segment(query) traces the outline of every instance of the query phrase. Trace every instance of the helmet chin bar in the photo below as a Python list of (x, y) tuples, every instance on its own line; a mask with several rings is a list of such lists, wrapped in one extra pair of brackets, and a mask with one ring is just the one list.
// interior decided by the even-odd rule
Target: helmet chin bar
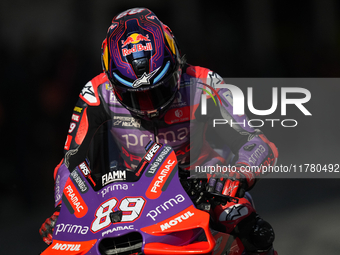
[(118, 99), (119, 102), (127, 109), (135, 115), (143, 119), (147, 120), (151, 120), (154, 118), (161, 118), (167, 111), (169, 107), (175, 98), (178, 92), (178, 89), (174, 94), (162, 108), (148, 111), (138, 111), (140, 110), (133, 109), (125, 105)]
[(152, 118), (160, 116), (159, 115), (159, 110), (155, 109), (157, 110), (147, 111), (146, 114), (148, 117), (149, 118), (151, 119)]
[(122, 103), (121, 103), (125, 108), (131, 112), (131, 114), (136, 116), (145, 120), (151, 120), (152, 118), (159, 117), (160, 115), (160, 110), (158, 109), (153, 110), (149, 111), (141, 111), (134, 109), (131, 108), (127, 106)]

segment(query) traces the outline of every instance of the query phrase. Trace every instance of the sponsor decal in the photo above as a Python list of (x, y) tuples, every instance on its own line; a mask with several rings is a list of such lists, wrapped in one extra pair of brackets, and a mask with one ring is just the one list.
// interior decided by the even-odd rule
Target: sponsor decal
[(78, 165), (80, 170), (81, 170), (84, 175), (84, 176), (88, 177), (86, 176), (90, 175), (91, 172), (86, 162), (85, 161), (83, 162), (79, 165)]
[(123, 147), (121, 147), (122, 149), (123, 154), (129, 158), (131, 162), (134, 161), (138, 161), (138, 164), (141, 160), (143, 158), (137, 155), (134, 155), (130, 153)]
[(178, 92), (175, 99), (171, 105), (171, 108), (180, 108), (188, 105), (187, 104), (185, 101), (183, 103), (182, 96), (182, 95), (180, 91), (178, 91)]
[(126, 171), (124, 170), (117, 170), (108, 173), (102, 176), (102, 186), (104, 186), (112, 182), (117, 181), (122, 181), (126, 180)]
[(68, 179), (65, 185), (65, 186), (63, 194), (63, 200), (66, 204), (67, 208), (69, 209), (70, 213), (74, 214), (77, 218), (81, 218), (82, 217), (87, 213), (88, 209), (87, 205), (85, 203), (74, 185), (70, 179)]
[(195, 213), (194, 213), (189, 210), (187, 212), (175, 218), (174, 218), (168, 222), (164, 224), (161, 224), (160, 227), (161, 231), (163, 231), (171, 228), (172, 227), (177, 225), (177, 224), (182, 222), (186, 220), (195, 215)]
[(176, 111), (175, 109), (175, 115), (178, 119), (179, 118), (183, 116), (183, 111), (181, 109), (177, 109)]
[(75, 138), (75, 142), (79, 145), (81, 144), (85, 137), (88, 130), (89, 126), (87, 115), (87, 108), (85, 108), (82, 119), (81, 120), (79, 124)]
[[(146, 143), (153, 139), (153, 134), (148, 135), (144, 134), (138, 135), (138, 136), (134, 134), (126, 134), (121, 136), (123, 137), (121, 138), (125, 138), (125, 143), (128, 149), (131, 147), (140, 146), (144, 147), (144, 142), (145, 138), (147, 140)], [(123, 140), (124, 142), (124, 139), (120, 139)]]
[(59, 174), (58, 173), (57, 178), (55, 184), (55, 202), (59, 201), (61, 199), (60, 188), (60, 178), (61, 178)]
[(160, 149), (161, 145), (159, 144), (154, 144), (150, 150), (149, 148), (149, 150), (145, 156), (144, 159), (149, 162), (150, 162), (159, 149)]
[(141, 120), (133, 117), (119, 116), (114, 116), (113, 121), (113, 126), (127, 127), (140, 128), (141, 126)]
[(76, 252), (76, 254), (85, 254), (90, 250), (97, 241), (96, 239), (87, 241), (72, 242), (56, 240), (54, 239), (52, 244), (47, 248), (48, 250), (47, 254), (59, 254), (62, 252), (64, 253), (75, 254), (74, 252)]
[(163, 212), (167, 211), (168, 210), (173, 207), (179, 203), (183, 202), (185, 199), (180, 193), (173, 198), (171, 198), (158, 206), (153, 210), (151, 210), (147, 213), (146, 217), (148, 217), (152, 218), (153, 221), (155, 221), (156, 217)]
[(134, 229), (134, 225), (130, 225), (126, 226), (118, 226), (111, 229), (103, 232), (102, 235), (103, 238), (105, 234), (106, 235), (117, 231), (128, 230), (132, 230)]
[(71, 116), (72, 121), (79, 122), (80, 118), (80, 115), (76, 114), (72, 114), (72, 118)]
[(150, 41), (148, 33), (146, 36), (145, 36), (141, 34), (137, 33), (134, 33), (130, 35), (125, 41), (123, 40), (121, 41), (122, 45), (122, 47), (124, 47), (132, 43), (132, 44), (136, 44), (142, 41)]
[(153, 49), (152, 44), (150, 43), (146, 43), (146, 46), (144, 46), (141, 44), (133, 45), (132, 48), (128, 49), (122, 49), (122, 52), (123, 56), (127, 56), (133, 53), (139, 52), (142, 51), (152, 51)]
[(148, 74), (147, 75), (145, 71), (144, 73), (141, 77), (137, 79), (132, 83), (132, 87), (135, 88), (137, 88), (141, 86), (142, 85), (148, 85), (150, 84), (150, 80), (153, 76), (160, 68), (160, 67)]
[(101, 190), (102, 196), (103, 197), (109, 192), (117, 190), (128, 190), (128, 186), (127, 184), (123, 184), (117, 183), (118, 184), (113, 184), (104, 188)]
[(77, 225), (67, 224), (61, 223), (57, 225), (56, 225), (55, 229), (56, 227), (55, 235), (58, 235), (58, 233), (67, 233), (76, 234), (80, 234), (84, 235), (88, 233), (89, 227), (85, 226)]
[(209, 231), (209, 217), (210, 217), (208, 213), (197, 209), (192, 205), (174, 215), (162, 221), (155, 224), (150, 225), (140, 229), (146, 233), (152, 233), (155, 235), (162, 235), (168, 232), (168, 233), (176, 231), (188, 230), (194, 228), (199, 225), (207, 231)]
[(96, 184), (92, 178), (90, 169), (86, 162), (85, 161), (83, 162), (79, 165), (78, 166), (81, 171), (82, 171), (83, 175), (91, 181), (94, 187), (96, 186)]
[(109, 91), (113, 91), (113, 88), (111, 84), (109, 83), (107, 83), (103, 84), (105, 85), (105, 89)]
[(168, 178), (171, 180), (170, 176), (172, 176), (171, 173), (174, 168), (175, 168), (177, 160), (176, 161), (176, 156), (174, 152), (172, 152), (167, 158), (162, 165), (159, 170), (154, 177), (146, 192), (146, 196), (151, 199), (155, 199), (159, 197), (161, 195), (162, 191), (166, 189), (168, 187), (164, 184), (166, 183)]
[(154, 175), (158, 168), (171, 150), (171, 147), (167, 146), (166, 145), (157, 157), (156, 160), (152, 163), (145, 175), (145, 176), (150, 177), (152, 177)]
[(80, 251), (81, 244), (70, 244), (56, 243), (52, 248), (53, 250), (68, 251)]
[[(183, 140), (188, 137), (189, 133), (189, 129), (187, 127), (183, 127), (173, 131), (172, 130), (165, 132), (159, 132), (156, 137), (156, 143), (168, 144)], [(132, 134), (125, 134), (120, 137), (125, 138), (125, 143), (127, 148), (138, 146), (146, 146), (143, 144), (147, 144), (150, 140), (154, 139), (153, 134), (142, 134), (138, 135)], [(146, 143), (143, 142), (146, 140)], [(124, 139), (121, 140), (124, 141)]]
[[(141, 34), (137, 33), (132, 33), (125, 41), (123, 40), (121, 41), (122, 45), (122, 52), (123, 56), (127, 56), (133, 53), (139, 52), (142, 51), (152, 51), (153, 49), (150, 39), (148, 34), (145, 36)], [(127, 48), (123, 48), (130, 44), (132, 44), (132, 47), (128, 49)], [(141, 43), (142, 41), (147, 42), (145, 46)]]
[(67, 137), (64, 147), (65, 150), (69, 150), (70, 149), (70, 145), (72, 140), (72, 136), (71, 135), (67, 135)]
[(92, 83), (90, 80), (84, 87), (80, 93), (83, 98), (88, 102), (92, 104), (97, 103), (97, 98), (96, 98)]
[(83, 108), (75, 106), (73, 111), (80, 113), (82, 112)]
[(186, 106), (178, 109), (174, 108), (175, 109), (169, 109), (164, 117), (165, 122), (168, 124), (180, 123), (181, 122), (190, 121), (190, 106)]
[(120, 104), (119, 103), (114, 93), (114, 92), (111, 91), (110, 94), (110, 104), (118, 104), (116, 103)]
[(253, 150), (253, 149), (256, 145), (254, 142), (253, 144), (247, 145), (243, 147), (244, 150), (249, 151)]
[(88, 191), (88, 187), (85, 182), (82, 178), (75, 169), (70, 175), (70, 177), (72, 180), (77, 186), (81, 193), (86, 193)]
[(253, 164), (255, 164), (257, 160), (258, 159), (259, 159), (262, 154), (266, 152), (266, 150), (261, 144), (250, 157), (250, 158), (247, 160)]
[[(184, 127), (183, 128), (179, 128), (175, 133), (174, 131), (162, 132), (158, 133), (157, 137), (156, 138), (156, 142), (159, 143), (159, 139), (163, 143), (167, 144), (171, 142), (175, 142), (179, 140), (181, 141), (187, 137), (189, 133), (188, 128)], [(167, 139), (170, 138), (169, 140)]]
[(239, 204), (235, 204), (225, 209), (221, 214), (219, 218), (220, 221), (234, 221), (248, 214), (248, 208), (243, 205)]

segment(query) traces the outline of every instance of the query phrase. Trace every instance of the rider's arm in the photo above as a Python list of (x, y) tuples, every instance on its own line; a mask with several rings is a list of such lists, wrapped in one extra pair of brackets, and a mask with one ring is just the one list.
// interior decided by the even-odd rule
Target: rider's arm
[(110, 117), (106, 110), (98, 88), (107, 81), (105, 75), (101, 74), (96, 77), (86, 84), (80, 93), (79, 98), (74, 108), (64, 148), (64, 158), (56, 168), (54, 172), (55, 190), (55, 205), (57, 206), (61, 201), (61, 197), (65, 184), (70, 172), (85, 159), (88, 148), (94, 133), (101, 124), (110, 118)]
[[(255, 184), (256, 178), (261, 175), (261, 168), (262, 166), (275, 165), (278, 157), (278, 151), (275, 145), (269, 141), (263, 133), (259, 130), (249, 126), (246, 115), (239, 116), (233, 114), (233, 102), (232, 95), (228, 89), (225, 88), (215, 89), (222, 103), (221, 105), (218, 98), (214, 94), (214, 98), (218, 106), (217, 108), (214, 101), (209, 95), (207, 98), (207, 114), (202, 116), (201, 107), (201, 101), (197, 108), (195, 115), (196, 119), (205, 122), (209, 127), (210, 131), (214, 132), (214, 136), (221, 140), (225, 144), (229, 147), (235, 156), (233, 160), (233, 165), (239, 166), (244, 168), (256, 166), (260, 169), (260, 171), (256, 173), (256, 171), (246, 171), (244, 174), (247, 180), (248, 188), (249, 189)], [(204, 68), (205, 72), (201, 72), (202, 81), (208, 83), (212, 88), (215, 84), (224, 83), (222, 78), (217, 74)], [(218, 124), (213, 126), (213, 119), (225, 120), (218, 123), (224, 122), (229, 124)], [(202, 84), (196, 85), (203, 88)], [(196, 73), (200, 70), (196, 69)], [(199, 89), (203, 94), (203, 90)]]

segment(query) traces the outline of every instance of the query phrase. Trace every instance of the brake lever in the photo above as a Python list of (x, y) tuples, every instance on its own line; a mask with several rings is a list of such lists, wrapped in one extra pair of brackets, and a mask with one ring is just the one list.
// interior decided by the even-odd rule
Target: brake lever
[(204, 194), (204, 196), (208, 198), (211, 202), (212, 199), (214, 202), (222, 203), (220, 204), (224, 205), (228, 202), (232, 202), (237, 203), (239, 202), (239, 199), (234, 197), (229, 196), (217, 193), (209, 192), (205, 191)]

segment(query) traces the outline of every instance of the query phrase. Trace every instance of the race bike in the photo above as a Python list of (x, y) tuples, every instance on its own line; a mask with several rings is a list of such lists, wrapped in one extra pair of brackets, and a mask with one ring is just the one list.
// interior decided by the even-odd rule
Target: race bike
[[(234, 236), (220, 232), (209, 215), (210, 202), (224, 203), (237, 200), (236, 198), (205, 192), (200, 180), (189, 178), (185, 171), (179, 169), (175, 153), (170, 146), (150, 141), (145, 148), (145, 154), (136, 168), (132, 170), (125, 165), (122, 148), (118, 146), (117, 138), (110, 131), (110, 122), (100, 128), (93, 139), (86, 158), (70, 174), (62, 194), (62, 202), (60, 214), (54, 228), (53, 243), (41, 254), (45, 255), (52, 254), (117, 254), (121, 255), (130, 254), (217, 254), (241, 255), (244, 249), (240, 240)], [(197, 196), (201, 202), (198, 203)]]

